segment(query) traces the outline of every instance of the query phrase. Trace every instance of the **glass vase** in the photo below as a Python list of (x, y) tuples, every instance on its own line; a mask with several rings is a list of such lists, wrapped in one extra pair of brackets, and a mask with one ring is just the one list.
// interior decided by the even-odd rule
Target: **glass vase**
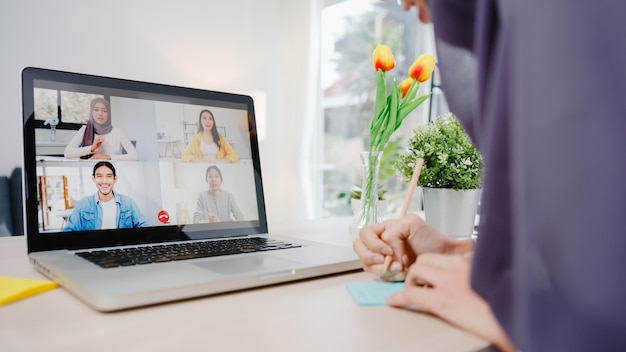
[(349, 228), (349, 236), (352, 241), (356, 240), (359, 236), (359, 232), (362, 228), (375, 223), (382, 222), (384, 219), (379, 209), (378, 202), (378, 180), (380, 164), (383, 152), (361, 152), (361, 158), (363, 175), (362, 180), (360, 207)]

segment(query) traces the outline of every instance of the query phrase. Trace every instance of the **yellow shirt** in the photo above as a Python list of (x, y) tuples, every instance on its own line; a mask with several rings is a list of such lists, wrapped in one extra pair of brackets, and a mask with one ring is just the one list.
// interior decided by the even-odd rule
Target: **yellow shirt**
[[(202, 131), (193, 136), (185, 150), (182, 155), (182, 160), (185, 162), (190, 162), (195, 158), (202, 159), (201, 146)], [(217, 159), (229, 159), (233, 163), (237, 162), (239, 158), (237, 153), (232, 146), (226, 139), (223, 135), (219, 134), (219, 141), (220, 147), (217, 153)]]

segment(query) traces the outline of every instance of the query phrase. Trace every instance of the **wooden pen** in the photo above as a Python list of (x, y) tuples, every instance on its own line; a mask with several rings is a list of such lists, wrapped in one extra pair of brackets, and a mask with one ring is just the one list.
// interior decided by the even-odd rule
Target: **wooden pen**
[[(416, 161), (414, 171), (412, 177), (410, 181), (408, 190), (400, 213), (399, 218), (403, 217), (408, 212), (408, 208), (410, 204), (421, 170), (424, 160), (421, 158), (417, 158)], [(381, 276), (388, 278), (390, 276), (398, 273), (390, 273), (389, 270), (391, 266), (393, 260), (393, 256), (387, 255), (383, 264), (383, 272)]]

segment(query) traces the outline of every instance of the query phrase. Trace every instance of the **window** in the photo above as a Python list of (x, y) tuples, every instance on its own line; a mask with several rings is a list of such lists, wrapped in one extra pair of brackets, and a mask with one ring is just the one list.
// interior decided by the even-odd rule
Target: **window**
[(72, 92), (62, 91), (60, 92), (61, 100), (61, 121), (68, 123), (73, 123), (86, 124), (91, 113), (90, 110), (90, 105), (92, 100), (97, 97), (104, 98), (103, 95)]
[(34, 88), (34, 96), (35, 120), (43, 127), (44, 122), (52, 118), (58, 117), (60, 127), (69, 127), (75, 129), (86, 123), (90, 115), (90, 104), (91, 100), (97, 97), (105, 97), (100, 94), (94, 94), (39, 88)]
[(58, 91), (54, 90), (34, 88), (34, 105), (35, 119), (43, 121), (53, 118), (58, 117)]
[[(388, 73), (388, 81), (394, 76), (398, 82), (407, 77), (408, 69), (418, 55), (425, 53), (434, 54), (432, 26), (420, 23), (414, 11), (406, 12), (395, 2), (348, 0), (334, 3), (322, 9), (321, 82), (323, 114), (323, 158), (321, 170), (323, 182), (323, 197), (317, 217), (348, 216), (352, 214), (349, 192), (360, 185), (361, 169), (359, 153), (367, 150), (369, 141), (368, 127), (373, 111), (376, 77), (372, 64), (372, 52), (378, 42), (390, 46), (396, 60), (396, 68)], [(426, 101), (408, 117), (392, 137), (383, 157), (380, 176), (382, 187), (388, 191), (385, 195), (389, 204), (388, 212), (397, 213), (401, 207), (407, 187), (406, 183), (395, 176), (393, 165), (395, 157), (405, 149), (414, 128), (428, 121), (430, 101)], [(431, 81), (421, 84), (421, 94), (431, 90)], [(421, 199), (415, 194), (411, 208), (421, 207)]]
[(38, 211), (39, 224), (43, 227), (39, 230), (46, 231), (60, 231), (63, 227), (74, 206), (76, 201), (87, 194), (86, 188), (91, 184), (92, 165), (85, 165), (77, 167), (41, 166), (37, 166), (37, 173), (39, 180), (37, 187)]

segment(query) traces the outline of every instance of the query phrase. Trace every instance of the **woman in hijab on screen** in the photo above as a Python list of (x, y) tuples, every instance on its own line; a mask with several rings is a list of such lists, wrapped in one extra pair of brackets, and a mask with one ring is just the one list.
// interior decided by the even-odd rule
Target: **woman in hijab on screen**
[(110, 111), (110, 104), (105, 98), (95, 98), (91, 101), (90, 108), (90, 117), (86, 125), (80, 128), (66, 147), (64, 155), (67, 158), (77, 158), (99, 160), (119, 160), (134, 161), (138, 160), (138, 154), (133, 144), (120, 128), (112, 126)]

